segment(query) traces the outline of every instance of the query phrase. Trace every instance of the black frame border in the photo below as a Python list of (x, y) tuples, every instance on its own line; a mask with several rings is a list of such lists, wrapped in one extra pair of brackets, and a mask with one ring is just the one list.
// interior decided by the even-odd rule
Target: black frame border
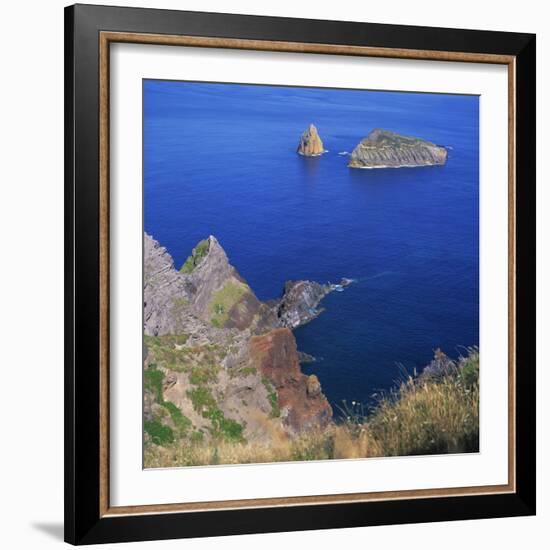
[[(87, 5), (65, 7), (65, 541), (74, 544), (122, 542), (254, 533), (534, 515), (536, 506), (535, 379), (535, 265), (536, 90), (536, 37), (530, 34), (316, 20)], [(99, 337), (99, 31), (165, 34), (378, 47), (508, 55), (515, 56), (516, 74), (515, 98), (516, 116), (516, 335), (516, 493), (310, 505), (100, 517)]]

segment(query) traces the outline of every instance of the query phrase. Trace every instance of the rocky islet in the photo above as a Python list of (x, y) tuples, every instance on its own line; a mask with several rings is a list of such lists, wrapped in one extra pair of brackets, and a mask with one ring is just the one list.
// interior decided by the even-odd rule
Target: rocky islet
[(298, 154), (309, 157), (315, 156), (319, 156), (326, 152), (324, 148), (323, 143), (320, 137), (317, 128), (311, 123), (301, 136), (297, 150)]
[[(447, 148), (417, 137), (405, 136), (389, 130), (377, 128), (369, 133), (367, 137), (360, 141), (349, 156), (348, 167), (362, 169), (437, 166), (443, 165), (447, 162), (448, 154)], [(319, 156), (327, 151), (324, 148), (316, 127), (312, 123), (301, 137), (297, 152), (303, 156)], [(347, 152), (338, 154), (342, 156), (348, 156)]]

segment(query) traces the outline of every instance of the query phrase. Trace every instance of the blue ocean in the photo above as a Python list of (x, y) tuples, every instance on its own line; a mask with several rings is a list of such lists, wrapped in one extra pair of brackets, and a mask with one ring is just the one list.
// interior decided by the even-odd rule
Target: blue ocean
[[(468, 346), (479, 345), (478, 188), (479, 158), (479, 98), (475, 96), (145, 80), (143, 86), (144, 112), (144, 229), (168, 249), (179, 268), (198, 241), (211, 234), (217, 237), (233, 264), (261, 300), (280, 297), (286, 280), (308, 279), (320, 282), (338, 282), (343, 276), (356, 281), (343, 292), (333, 292), (321, 303), (325, 310), (316, 320), (294, 331), (299, 349), (316, 357), (317, 361), (303, 366), (304, 372), (318, 374), (324, 392), (337, 412), (343, 400), (369, 402), (373, 395), (389, 389), (406, 374), (425, 367), (438, 347), (455, 358)], [(423, 138), (449, 148), (447, 165), (438, 167), (361, 170), (347, 168), (348, 155), (362, 138), (376, 127)], [(308, 159), (295, 153), (299, 138), (310, 122), (316, 125), (328, 154)]]

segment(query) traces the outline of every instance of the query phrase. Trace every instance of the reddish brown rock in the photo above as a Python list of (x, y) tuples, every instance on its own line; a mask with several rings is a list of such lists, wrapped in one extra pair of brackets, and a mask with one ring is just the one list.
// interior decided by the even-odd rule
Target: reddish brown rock
[(319, 380), (316, 375), (313, 374), (308, 377), (307, 382), (307, 393), (308, 397), (315, 397), (321, 393), (321, 385)]
[(252, 362), (273, 385), (277, 391), (279, 404), (285, 424), (289, 430), (296, 433), (327, 426), (332, 419), (332, 408), (323, 394), (317, 377), (309, 377), (301, 372), (295, 338), (290, 329), (286, 328), (277, 328), (264, 335), (253, 337), (250, 342), (250, 354)]
[(300, 141), (297, 150), (298, 154), (305, 156), (319, 156), (326, 152), (324, 148), (323, 143), (319, 135), (316, 127), (312, 124), (307, 128), (300, 137)]

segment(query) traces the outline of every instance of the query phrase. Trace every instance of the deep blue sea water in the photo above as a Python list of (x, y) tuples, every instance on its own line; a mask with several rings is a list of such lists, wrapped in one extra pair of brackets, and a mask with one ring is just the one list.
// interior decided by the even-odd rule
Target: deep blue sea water
[[(317, 374), (332, 405), (339, 406), (342, 400), (367, 402), (373, 393), (389, 389), (405, 370), (422, 369), (438, 347), (453, 356), (479, 342), (478, 307), (478, 96), (469, 96), (158, 81), (144, 81), (144, 227), (170, 252), (179, 268), (199, 240), (213, 233), (220, 241), (231, 261), (261, 300), (280, 297), (286, 279), (305, 279), (336, 282), (343, 276), (358, 280), (342, 293), (334, 292), (322, 302), (327, 311), (311, 323), (295, 331), (299, 348), (320, 359), (302, 370)], [(349, 151), (376, 126), (423, 138), (451, 148), (445, 167), (360, 170), (347, 168), (348, 157), (337, 153)], [(299, 137), (310, 122), (315, 123), (328, 153), (318, 158), (305, 158), (295, 154)]]

